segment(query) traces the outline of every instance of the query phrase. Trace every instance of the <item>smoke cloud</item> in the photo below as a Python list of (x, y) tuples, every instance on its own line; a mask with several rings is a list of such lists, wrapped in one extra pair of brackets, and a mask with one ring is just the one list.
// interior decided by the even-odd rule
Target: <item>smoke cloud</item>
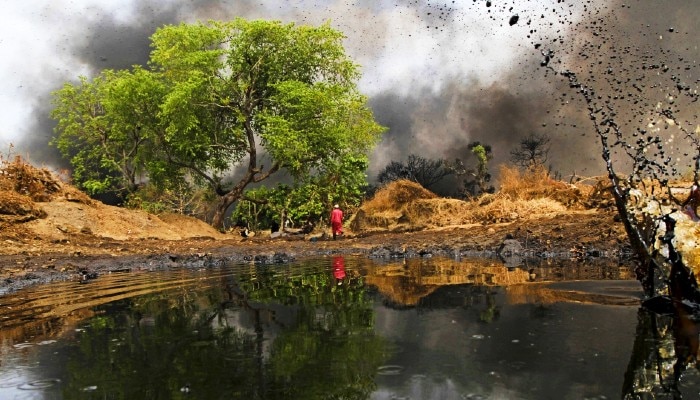
[[(596, 33), (604, 30), (617, 39), (616, 45), (639, 52), (658, 50), (659, 36), (673, 28), (673, 40), (664, 41), (665, 57), (677, 64), (679, 57), (696, 69), (697, 47), (692, 41), (700, 12), (693, 0), (671, 0), (664, 3), (633, 0), (623, 7), (622, 1), (594, 0), (575, 2), (568, 0), (499, 1), (473, 0), (448, 1), (406, 0), (315, 1), (311, 0), (277, 1), (152, 0), (111, 3), (95, 0), (42, 2), (29, 0), (5, 5), (1, 25), (0, 53), (4, 61), (0, 71), (0, 145), (13, 144), (34, 162), (59, 168), (66, 165), (47, 144), (53, 134), (53, 122), (49, 117), (51, 92), (80, 75), (90, 76), (105, 68), (120, 69), (147, 62), (150, 36), (161, 25), (239, 17), (276, 19), (303, 24), (329, 23), (346, 34), (346, 51), (362, 66), (361, 90), (368, 95), (377, 120), (390, 129), (372, 155), (369, 174), (371, 179), (390, 161), (403, 161), (412, 153), (428, 158), (469, 159), (467, 145), (475, 140), (493, 146), (494, 164), (507, 161), (511, 152), (527, 134), (547, 134), (552, 138), (550, 156), (553, 169), (565, 176), (573, 173), (591, 175), (602, 173), (600, 150), (580, 101), (574, 98), (562, 78), (541, 67), (547, 49), (553, 50), (552, 63), (557, 70), (574, 69), (592, 79), (604, 75), (616, 59)], [(600, 53), (594, 54), (585, 43), (601, 43)], [(696, 86), (697, 79), (683, 78)], [(635, 64), (631, 59), (624, 59), (625, 65)]]

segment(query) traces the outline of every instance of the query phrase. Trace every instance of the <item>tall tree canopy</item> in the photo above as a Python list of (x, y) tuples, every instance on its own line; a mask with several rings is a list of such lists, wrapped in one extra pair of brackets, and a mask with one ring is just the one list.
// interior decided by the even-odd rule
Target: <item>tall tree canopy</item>
[[(307, 183), (310, 177), (334, 171), (348, 159), (366, 159), (368, 151), (375, 145), (384, 129), (376, 123), (363, 95), (358, 90), (359, 67), (346, 55), (342, 45), (343, 35), (326, 24), (318, 27), (289, 24), (273, 21), (237, 19), (233, 21), (172, 25), (159, 28), (151, 38), (152, 50), (148, 68), (136, 67), (129, 71), (104, 71), (91, 81), (83, 77), (77, 84), (69, 83), (55, 93), (53, 117), (58, 120), (55, 144), (74, 164), (76, 184), (94, 192), (117, 188), (133, 188), (141, 177), (163, 187), (182, 180), (190, 180), (209, 187), (219, 197), (211, 224), (222, 227), (225, 214), (231, 205), (243, 196), (248, 185), (263, 181), (279, 171), (285, 171), (296, 182)], [(353, 171), (364, 178), (364, 171)]]

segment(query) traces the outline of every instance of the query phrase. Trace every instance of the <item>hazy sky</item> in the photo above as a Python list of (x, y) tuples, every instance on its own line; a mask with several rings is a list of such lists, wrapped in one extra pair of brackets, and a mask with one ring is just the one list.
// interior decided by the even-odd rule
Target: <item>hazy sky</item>
[[(553, 147), (558, 153), (571, 146), (570, 137), (579, 137), (586, 116), (568, 112), (565, 123), (552, 125), (552, 113), (561, 113), (560, 99), (551, 96), (555, 79), (547, 78), (538, 64), (544, 56), (532, 44), (567, 43), (571, 52), (577, 35), (588, 33), (574, 28), (589, 21), (598, 21), (621, 3), (615, 0), (468, 0), (426, 1), (419, 0), (295, 1), (267, 0), (249, 1), (179, 0), (52, 0), (1, 0), (0, 29), (0, 149), (4, 154), (10, 141), (33, 161), (54, 165), (56, 154), (45, 145), (52, 135), (50, 92), (81, 75), (90, 75), (103, 68), (124, 68), (147, 61), (150, 36), (158, 26), (187, 21), (241, 17), (275, 19), (303, 24), (319, 24), (327, 21), (347, 36), (345, 44), (349, 55), (362, 66), (361, 90), (368, 95), (377, 120), (390, 129), (372, 156), (371, 175), (392, 160), (404, 160), (412, 152), (428, 158), (465, 156), (467, 143), (477, 140), (494, 146), (495, 160), (504, 161), (520, 137), (545, 130), (554, 136)], [(565, 174), (599, 163), (597, 153), (584, 144), (558, 162)], [(698, 28), (697, 20), (687, 20), (687, 12), (667, 14), (668, 22)], [(697, 9), (692, 0), (670, 0)], [(639, 14), (659, 18), (656, 10)], [(645, 4), (644, 0), (631, 0), (633, 6)], [(644, 21), (628, 21), (633, 27)], [(570, 54), (573, 65), (577, 54)]]

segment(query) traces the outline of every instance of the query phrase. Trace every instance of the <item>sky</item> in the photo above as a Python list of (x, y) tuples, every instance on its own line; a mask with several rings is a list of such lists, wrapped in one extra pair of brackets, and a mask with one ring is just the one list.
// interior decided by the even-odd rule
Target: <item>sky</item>
[[(274, 19), (301, 24), (328, 24), (344, 33), (346, 51), (361, 67), (360, 90), (367, 95), (377, 120), (389, 129), (371, 156), (370, 178), (391, 161), (405, 161), (410, 153), (429, 158), (469, 158), (467, 145), (475, 140), (493, 146), (495, 163), (506, 161), (519, 140), (530, 134), (543, 132), (552, 137), (551, 164), (562, 174), (595, 174), (601, 170), (598, 145), (587, 133), (586, 118), (579, 105), (571, 107), (561, 85), (565, 80), (542, 68), (545, 49), (556, 48), (560, 70), (572, 68), (597, 70), (610, 67), (611, 58), (604, 50), (593, 57), (581, 55), (584, 44), (603, 25), (616, 26), (616, 40), (624, 40), (632, 47), (659, 42), (657, 33), (672, 26), (677, 37), (698, 31), (699, 7), (691, 0), (661, 2), (604, 0), (450, 0), (444, 1), (422, 0), (249, 0), (227, 1), (201, 0), (70, 0), (0, 0), (3, 10), (0, 25), (0, 154), (8, 154), (9, 147), (36, 163), (58, 168), (66, 165), (47, 144), (53, 134), (53, 122), (48, 116), (51, 109), (51, 92), (82, 75), (91, 76), (104, 68), (120, 69), (147, 62), (150, 36), (161, 25), (239, 17)], [(697, 46), (679, 40), (679, 50), (686, 53), (685, 61), (697, 58)]]

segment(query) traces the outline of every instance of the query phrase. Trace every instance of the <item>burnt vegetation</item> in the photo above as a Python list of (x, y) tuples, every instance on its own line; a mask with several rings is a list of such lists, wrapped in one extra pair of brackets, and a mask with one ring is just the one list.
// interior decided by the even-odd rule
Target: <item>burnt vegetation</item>
[(377, 175), (377, 181), (379, 185), (385, 185), (391, 182), (402, 179), (410, 180), (415, 182), (427, 189), (431, 189), (447, 177), (454, 174), (447, 161), (442, 159), (428, 159), (414, 154), (410, 154), (405, 162), (392, 161)]
[(525, 168), (536, 167), (545, 165), (549, 158), (549, 154), (551, 147), (551, 138), (546, 134), (538, 134), (534, 133), (521, 140), (519, 146), (510, 151), (510, 161), (519, 166)]

